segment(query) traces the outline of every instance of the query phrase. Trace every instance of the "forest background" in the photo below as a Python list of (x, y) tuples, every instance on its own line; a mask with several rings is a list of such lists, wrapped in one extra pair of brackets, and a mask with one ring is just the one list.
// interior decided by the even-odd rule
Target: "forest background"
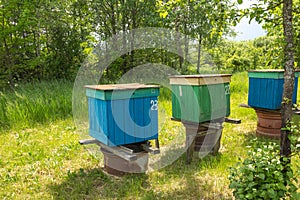
[[(261, 14), (264, 10), (256, 10), (256, 14), (245, 10), (239, 10), (236, 2), (215, 0), (208, 2), (203, 0), (197, 1), (168, 1), (152, 0), (146, 1), (126, 0), (112, 0), (96, 1), (84, 0), (50, 1), (46, 0), (36, 1), (23, 1), (11, 0), (9, 1), (1, 1), (0, 8), (0, 83), (1, 89), (12, 88), (23, 82), (59, 79), (64, 79), (73, 81), (79, 68), (86, 57), (99, 42), (105, 40), (118, 33), (126, 35), (130, 30), (146, 27), (161, 27), (171, 29), (183, 33), (188, 42), (192, 38), (198, 45), (197, 55), (189, 55), (189, 45), (187, 41), (178, 45), (178, 52), (182, 52), (183, 58), (162, 49), (151, 49), (135, 50), (115, 60), (105, 72), (103, 82), (114, 82), (130, 69), (145, 63), (161, 63), (170, 66), (183, 74), (196, 73), (206, 67), (222, 72), (233, 73), (251, 69), (272, 68), (282, 68), (282, 40), (281, 6), (272, 6), (265, 16)], [(225, 39), (235, 34), (232, 28), (246, 14), (252, 20), (261, 22), (269, 35), (251, 40), (238, 42)], [(296, 66), (299, 61), (299, 55), (300, 49), (298, 32), (300, 25), (298, 20), (294, 20), (296, 49)], [(187, 56), (192, 56), (197, 59), (197, 63), (188, 63), (184, 62)], [(300, 1), (294, 1), (296, 11)], [(298, 19), (300, 15), (295, 12), (294, 17)]]

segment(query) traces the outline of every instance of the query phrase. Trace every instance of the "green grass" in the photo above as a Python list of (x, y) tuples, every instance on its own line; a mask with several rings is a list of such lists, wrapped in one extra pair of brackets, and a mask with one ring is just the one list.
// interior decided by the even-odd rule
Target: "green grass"
[[(238, 125), (224, 124), (220, 152), (215, 156), (210, 156), (200, 159), (195, 155), (193, 162), (189, 165), (185, 165), (185, 155), (180, 156), (175, 162), (164, 168), (144, 174), (137, 174), (129, 175), (119, 178), (108, 175), (102, 171), (103, 165), (103, 157), (91, 155), (86, 148), (78, 144), (81, 135), (77, 131), (71, 115), (71, 105), (72, 83), (66, 82), (46, 82), (21, 86), (14, 92), (1, 93), (0, 100), (0, 113), (1, 124), (0, 133), (0, 199), (232, 199), (232, 191), (228, 189), (229, 181), (227, 177), (229, 173), (228, 168), (246, 156), (248, 150), (247, 146), (253, 144), (259, 144), (267, 140), (255, 137), (256, 117), (254, 110), (239, 107), (239, 103), (247, 103), (247, 72), (233, 75), (231, 86), (231, 117), (241, 119), (243, 123)], [(162, 147), (168, 145), (174, 140), (183, 140), (180, 130), (184, 130), (181, 124), (170, 120), (171, 112), (171, 104), (167, 91), (162, 91), (160, 101), (160, 143)], [(294, 163), (299, 165), (299, 159), (294, 159)]]
[(52, 121), (59, 119), (63, 119), (71, 117), (72, 105), (72, 89), (73, 84), (70, 82), (61, 80), (59, 81), (44, 82), (36, 83), (29, 83), (22, 86), (18, 86), (14, 91), (7, 91), (6, 93), (0, 92), (0, 123), (1, 127), (10, 128), (22, 128), (31, 127), (38, 123), (42, 123)]

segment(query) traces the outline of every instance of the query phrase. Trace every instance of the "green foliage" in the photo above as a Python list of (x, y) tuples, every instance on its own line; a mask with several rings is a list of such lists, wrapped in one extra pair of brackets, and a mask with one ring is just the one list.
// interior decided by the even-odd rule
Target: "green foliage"
[[(125, 35), (131, 30), (143, 27), (163, 27), (172, 29), (198, 39), (202, 38), (207, 46), (217, 42), (221, 36), (229, 32), (231, 21), (235, 19), (236, 10), (228, 0), (221, 2), (216, 0), (209, 3), (205, 1), (188, 1), (184, 0), (168, 1), (165, 6), (162, 1), (150, 0), (146, 1), (126, 0), (84, 0), (76, 1), (68, 0), (63, 2), (42, 0), (38, 1), (29, 1), (5, 0), (0, 2), (0, 38), (1, 42), (0, 51), (0, 86), (13, 87), (20, 82), (49, 79), (74, 79), (77, 71), (86, 56), (99, 41), (103, 41), (118, 33), (124, 33), (124, 48), (133, 47), (133, 43)], [(104, 73), (105, 82), (115, 82), (120, 76), (141, 63), (141, 58), (145, 57), (145, 52), (152, 56), (148, 60), (166, 64), (186, 74), (188, 67), (181, 56), (155, 49), (142, 51), (132, 51), (127, 53), (110, 65)], [(189, 38), (187, 37), (184, 45), (178, 44), (178, 53), (187, 58), (189, 49), (187, 42)]]
[(19, 82), (45, 79), (62, 78), (73, 79), (77, 70), (84, 58), (80, 45), (86, 38), (90, 32), (89, 25), (86, 1), (81, 1), (80, 5), (72, 1), (64, 1), (63, 3), (58, 1), (25, 1), (5, 0), (0, 2), (0, 26), (1, 30), (0, 37), (1, 41), (0, 54), (0, 81), (0, 86), (7, 87), (9, 84), (12, 88)]
[(293, 120), (291, 124), (291, 129), (290, 127), (291, 135), (290, 133), (289, 138), (291, 142), (291, 148), (292, 154), (293, 156), (297, 155), (296, 156), (300, 154), (300, 116), (295, 115), (294, 117), (293, 115)]
[[(194, 65), (198, 64), (202, 68), (206, 67), (203, 61), (201, 50), (207, 48), (217, 69), (226, 72), (234, 72), (262, 68), (282, 68), (283, 62), (282, 46), (283, 40), (281, 9), (280, 1), (268, 1), (262, 0), (251, 10), (244, 10), (241, 14), (248, 15), (253, 19), (263, 23), (269, 34), (275, 37), (264, 37), (249, 41), (239, 42), (219, 41), (221, 37), (232, 32), (230, 27), (238, 21), (237, 10), (234, 3), (228, 0), (222, 1), (216, 0), (208, 2), (204, 0), (197, 1), (175, 0), (170, 1), (154, 0), (145, 1), (127, 0), (84, 0), (76, 1), (68, 0), (63, 2), (59, 1), (27, 1), (5, 0), (0, 2), (0, 38), (1, 42), (0, 51), (0, 88), (9, 86), (14, 87), (20, 82), (58, 78), (62, 78), (72, 80), (75, 76), (78, 69), (85, 58), (99, 40), (105, 40), (117, 33), (125, 33), (133, 29), (144, 27), (163, 27), (173, 29), (187, 35), (183, 44), (178, 43), (178, 51), (183, 57), (158, 49), (137, 50), (126, 54), (111, 64), (104, 74), (104, 82), (114, 82), (123, 74), (134, 67), (147, 62), (156, 62), (165, 64), (174, 68), (184, 74), (189, 73), (190, 66), (183, 61), (189, 56), (189, 36), (198, 39), (199, 57)], [(299, 63), (300, 55), (299, 35), (300, 31), (299, 13), (294, 11), (295, 45), (295, 64)], [(294, 10), (299, 10), (299, 0), (294, 0)], [(133, 44), (126, 43), (127, 47)], [(236, 2), (242, 4), (242, 0)], [(198, 55), (193, 55), (195, 59)]]
[(207, 46), (211, 45), (216, 43), (220, 37), (229, 33), (231, 23), (236, 20), (237, 11), (234, 6), (235, 4), (227, 0), (221, 1), (215, 0), (208, 3), (204, 0), (195, 1), (179, 0), (173, 1), (157, 1), (157, 10), (160, 14), (163, 19), (166, 26), (175, 28), (176, 31), (180, 31), (186, 34), (190, 35), (194, 38), (205, 41)]
[[(197, 65), (197, 70), (196, 74), (200, 72), (201, 58), (201, 52), (204, 47), (208, 48), (218, 43), (222, 36), (231, 34), (231, 30), (230, 28), (232, 24), (236, 23), (237, 19), (237, 11), (235, 5), (232, 1), (224, 0), (225, 1), (214, 0), (209, 2), (209, 3), (205, 0), (194, 1), (180, 0), (175, 1), (158, 1), (158, 11), (164, 22), (166, 27), (170, 27), (174, 28), (176, 32), (181, 32), (192, 37), (193, 38), (197, 39), (198, 46)], [(178, 52), (184, 52), (184, 57), (186, 58), (188, 54), (189, 45), (186, 40), (182, 51), (180, 43), (178, 46)], [(180, 67), (181, 69), (183, 64), (180, 60)]]
[(248, 157), (241, 164), (240, 162), (238, 166), (230, 168), (230, 173), (229, 177), (230, 183), (229, 187), (233, 189), (233, 193), (236, 199), (278, 199), (285, 198), (298, 199), (300, 195), (297, 191), (297, 180), (294, 175), (290, 164), (286, 164), (285, 158), (281, 158), (279, 155), (279, 145), (276, 143), (262, 143), (260, 146), (254, 143), (253, 150), (248, 152)]
[[(255, 20), (263, 25), (263, 28), (267, 30), (269, 36), (273, 36), (274, 42), (270, 43), (270, 47), (272, 50), (267, 53), (266, 56), (269, 61), (272, 68), (283, 68), (284, 60), (284, 54), (283, 49), (284, 43), (283, 28), (282, 5), (283, 1), (276, 0), (270, 1), (263, 0), (259, 0), (256, 4), (253, 4), (251, 8), (243, 11), (243, 14), (250, 17), (250, 20)], [(300, 58), (300, 38), (300, 25), (299, 21), (300, 13), (298, 12), (299, 8), (300, 2), (299, 0), (293, 0), (293, 27), (294, 31), (293, 33), (294, 37), (295, 55), (294, 53), (295, 61), (295, 66), (299, 66)]]
[(238, 42), (226, 40), (223, 40), (216, 45), (216, 47), (207, 50), (211, 56), (213, 61), (215, 65), (218, 70), (227, 72), (232, 73), (240, 72), (248, 70), (266, 68), (282, 68), (282, 66), (277, 66), (273, 60), (268, 60), (265, 55), (274, 50), (273, 46), (271, 45), (277, 41), (274, 38), (266, 36), (260, 37), (250, 41), (242, 41)]

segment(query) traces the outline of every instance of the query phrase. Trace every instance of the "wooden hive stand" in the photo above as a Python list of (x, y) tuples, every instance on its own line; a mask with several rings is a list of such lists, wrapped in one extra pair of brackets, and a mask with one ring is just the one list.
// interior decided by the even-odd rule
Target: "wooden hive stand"
[(235, 124), (240, 124), (241, 120), (238, 119), (222, 118), (205, 122), (198, 123), (186, 121), (182, 121), (172, 118), (172, 120), (176, 121), (180, 121), (185, 126), (186, 134), (186, 163), (189, 164), (191, 163), (193, 155), (195, 151), (200, 153), (216, 155), (220, 149), (221, 143), (221, 139), (223, 128), (223, 123), (225, 122)]

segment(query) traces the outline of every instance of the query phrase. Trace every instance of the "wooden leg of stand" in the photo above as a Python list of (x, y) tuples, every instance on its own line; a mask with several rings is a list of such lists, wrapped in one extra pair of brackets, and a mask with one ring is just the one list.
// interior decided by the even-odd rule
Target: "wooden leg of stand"
[(194, 151), (195, 141), (195, 135), (190, 134), (192, 135), (187, 135), (186, 138), (186, 144), (187, 148), (186, 155), (186, 164), (190, 164), (192, 160)]

